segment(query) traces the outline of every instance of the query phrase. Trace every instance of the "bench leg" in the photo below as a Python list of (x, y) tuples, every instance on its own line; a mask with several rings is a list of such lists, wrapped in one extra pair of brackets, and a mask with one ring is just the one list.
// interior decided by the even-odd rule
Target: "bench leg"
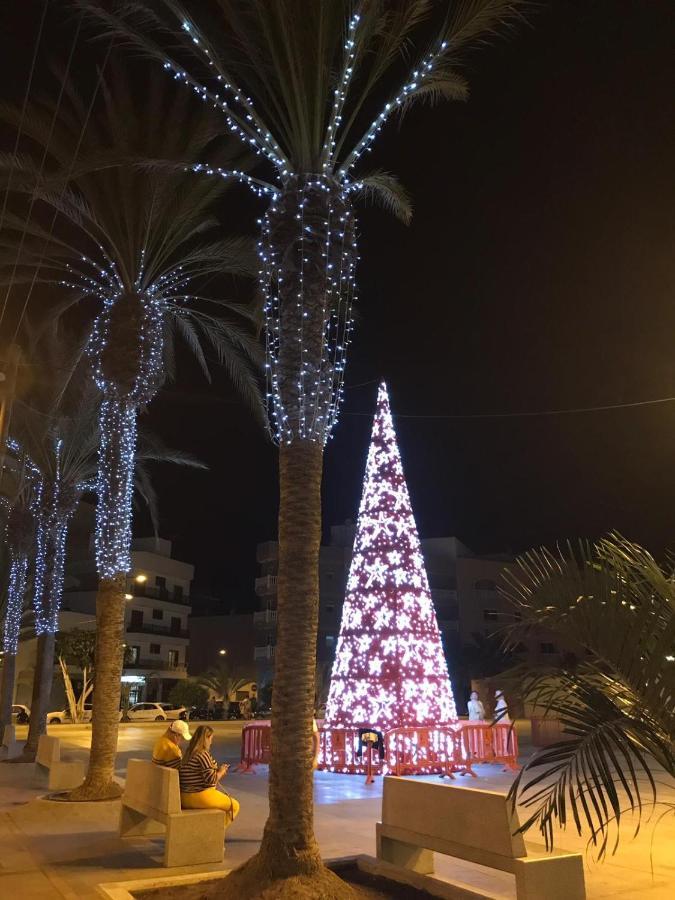
[(161, 834), (165, 833), (165, 826), (161, 823), (147, 817), (141, 813), (122, 804), (121, 808), (119, 824), (119, 837), (149, 836)]
[(376, 834), (377, 848), (376, 852), (377, 858), (402, 868), (422, 874), (434, 874), (434, 856), (432, 851), (409, 844), (384, 836), (380, 833), (379, 822), (376, 826)]
[(216, 810), (207, 810), (204, 815), (177, 815), (170, 818), (168, 823), (165, 844), (164, 863), (166, 867), (197, 865), (222, 862), (224, 853), (225, 819), (224, 813)]
[(515, 863), (516, 891), (517, 900), (540, 900), (544, 897), (548, 900), (585, 900), (586, 896), (584, 880), (583, 862), (581, 854), (571, 854), (567, 856), (516, 859)]

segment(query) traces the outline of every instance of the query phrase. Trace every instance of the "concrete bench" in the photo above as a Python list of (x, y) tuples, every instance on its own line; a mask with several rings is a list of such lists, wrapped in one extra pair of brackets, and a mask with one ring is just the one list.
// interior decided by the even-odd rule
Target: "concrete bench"
[(434, 872), (433, 857), (434, 852), (514, 874), (516, 881), (516, 897), (520, 900), (585, 900), (585, 891), (582, 855), (576, 853), (538, 854), (528, 855), (522, 834), (518, 833), (519, 823), (505, 795), (492, 792), (388, 776), (384, 780), (381, 822), (376, 825), (378, 859), (413, 872), (428, 875)]
[(0, 759), (10, 758), (19, 754), (20, 743), (16, 741), (16, 737), (15, 726), (11, 724), (4, 726), (3, 733), (2, 742), (0, 746)]
[(85, 780), (85, 766), (83, 761), (61, 761), (60, 738), (45, 735), (39, 737), (36, 758), (36, 770), (40, 775), (47, 774), (47, 788), (52, 791), (61, 790), (69, 790), (78, 786)]
[(146, 760), (131, 759), (128, 764), (125, 789), (122, 798), (119, 831), (120, 837), (133, 837), (165, 834), (164, 866), (170, 867), (222, 862), (224, 851), (225, 815), (223, 811), (215, 809), (199, 810), (181, 810), (178, 770), (160, 766)]

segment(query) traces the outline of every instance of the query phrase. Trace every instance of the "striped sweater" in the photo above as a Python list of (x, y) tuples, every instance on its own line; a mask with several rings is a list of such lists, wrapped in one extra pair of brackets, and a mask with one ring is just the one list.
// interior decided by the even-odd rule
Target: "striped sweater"
[(184, 793), (194, 793), (204, 791), (217, 785), (217, 775), (218, 765), (207, 749), (199, 753), (192, 756), (189, 760), (182, 762), (179, 769), (180, 785), (180, 791)]

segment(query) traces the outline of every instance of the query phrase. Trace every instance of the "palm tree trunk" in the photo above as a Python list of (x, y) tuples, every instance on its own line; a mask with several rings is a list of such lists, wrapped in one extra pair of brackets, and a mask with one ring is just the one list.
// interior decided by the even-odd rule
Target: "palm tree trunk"
[[(3, 633), (3, 665), (2, 686), (0, 690), (0, 729), (11, 723), (11, 710), (13, 699), (17, 651), (28, 571), (28, 554), (13, 548), (10, 552), (10, 567)], [(19, 530), (16, 516), (10, 524)], [(24, 515), (23, 525), (27, 519)]]
[(318, 565), (321, 536), (321, 491), (323, 448), (318, 442), (298, 441), (280, 448), (280, 488), (278, 597), (278, 621), (272, 713), (272, 736), (269, 793), (270, 810), (260, 853), (273, 863), (276, 875), (310, 874), (321, 866), (319, 848), (313, 833), (312, 721), (314, 710), (314, 690), (319, 599)]
[(3, 656), (2, 679), (0, 690), (0, 739), (5, 725), (10, 725), (12, 721), (11, 712), (13, 701), (14, 686), (16, 666), (16, 654), (5, 652)]
[(37, 752), (39, 737), (46, 733), (46, 719), (53, 681), (55, 638), (54, 632), (44, 632), (38, 636), (37, 645), (37, 655), (32, 695), (30, 721), (28, 737), (20, 761), (34, 761)]
[(71, 792), (68, 799), (77, 801), (111, 799), (121, 795), (121, 787), (114, 779), (114, 774), (118, 732), (123, 658), (122, 648), (124, 632), (126, 575), (120, 574), (113, 577), (100, 579), (96, 604), (96, 615), (97, 625), (95, 655), (95, 684), (93, 694), (92, 741), (88, 771), (83, 785)]
[(278, 620), (272, 707), (271, 755), (269, 779), (269, 814), (259, 852), (224, 881), (219, 897), (235, 900), (258, 897), (267, 886), (270, 897), (293, 898), (302, 890), (312, 889), (314, 896), (332, 900), (354, 897), (351, 889), (323, 865), (313, 829), (313, 757), (312, 736), (319, 599), (318, 563), (321, 534), (321, 491), (323, 448), (320, 443), (300, 440), (280, 447), (280, 511), (279, 515)]

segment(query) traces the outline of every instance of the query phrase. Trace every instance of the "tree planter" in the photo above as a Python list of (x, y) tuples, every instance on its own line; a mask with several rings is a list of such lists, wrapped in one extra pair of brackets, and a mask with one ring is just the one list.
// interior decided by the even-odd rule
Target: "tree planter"
[[(344, 896), (357, 900), (423, 900), (427, 898), (449, 896), (442, 890), (450, 885), (439, 883), (440, 893), (431, 893), (424, 888), (415, 884), (416, 880), (422, 881), (425, 877), (411, 873), (411, 879), (405, 883), (396, 882), (377, 872), (378, 862), (369, 857), (353, 857), (326, 862), (328, 867), (342, 878), (345, 888)], [(98, 888), (100, 894), (109, 900), (213, 900), (222, 896), (224, 881), (231, 872), (226, 872), (183, 875), (123, 882), (100, 884)], [(298, 885), (294, 894), (284, 895), (297, 897), (297, 900), (308, 900), (317, 896)]]

